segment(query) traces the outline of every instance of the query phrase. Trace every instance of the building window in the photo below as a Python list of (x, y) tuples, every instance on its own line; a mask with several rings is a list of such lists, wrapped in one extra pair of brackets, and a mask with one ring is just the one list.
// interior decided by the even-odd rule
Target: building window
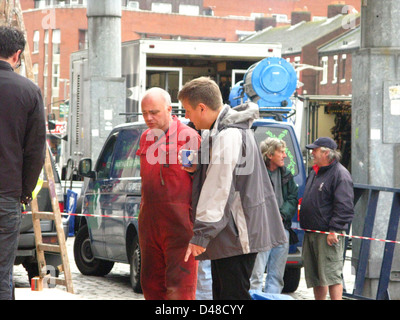
[(341, 83), (347, 82), (346, 81), (346, 67), (347, 55), (345, 54), (342, 55), (341, 66)]
[(327, 84), (328, 78), (328, 58), (327, 56), (323, 56), (321, 60), (321, 65), (323, 69), (322, 75), (322, 79), (320, 83), (321, 85), (326, 84)]
[(49, 30), (44, 30), (44, 59), (43, 78), (43, 95), (44, 101), (47, 101), (48, 93), (48, 83), (49, 55)]
[(271, 14), (273, 15), (271, 16), (276, 18), (276, 22), (279, 23), (287, 23), (289, 22), (288, 17), (286, 14)]
[(46, 1), (44, 0), (38, 0), (36, 1), (35, 2), (35, 8), (39, 8), (39, 9), (47, 7), (46, 6)]
[(58, 54), (60, 54), (61, 35), (61, 33), (59, 29), (55, 29), (54, 28), (52, 37), (53, 51), (53, 55)]
[(137, 1), (127, 1), (127, 3), (126, 7), (132, 9), (139, 9), (139, 2)]
[(54, 61), (52, 65), (52, 91), (51, 96), (52, 100), (58, 100), (60, 95), (60, 65), (59, 61)]
[(53, 56), (52, 57), (52, 99), (59, 97), (59, 89), (60, 69), (60, 51), (61, 37), (61, 33), (59, 29), (54, 29), (52, 35)]
[(200, 10), (199, 6), (191, 5), (186, 5), (180, 4), (179, 7), (179, 12), (180, 14), (189, 15), (199, 15), (200, 11)]
[(79, 0), (70, 0), (70, 5), (79, 5)]
[(38, 84), (39, 68), (39, 64), (37, 63), (36, 63), (34, 64), (33, 65), (33, 71), (34, 81), (37, 86)]
[(254, 19), (256, 18), (260, 18), (264, 17), (264, 13), (252, 13), (251, 12), (250, 17)]
[(79, 32), (79, 50), (87, 49), (88, 47), (88, 43), (87, 32), (88, 34), (87, 30), (80, 29)]
[(40, 32), (41, 31), (34, 31), (33, 42), (33, 52), (31, 53), (38, 53), (39, 51)]
[(172, 4), (168, 3), (160, 3), (154, 2), (156, 3), (152, 3), (151, 9), (153, 12), (164, 13), (172, 13)]
[(60, 67), (59, 63), (53, 63), (53, 88), (59, 88), (60, 68)]
[(333, 60), (334, 58), (333, 73), (333, 78), (332, 82), (333, 84), (337, 83), (338, 73), (338, 56), (336, 55), (334, 55)]

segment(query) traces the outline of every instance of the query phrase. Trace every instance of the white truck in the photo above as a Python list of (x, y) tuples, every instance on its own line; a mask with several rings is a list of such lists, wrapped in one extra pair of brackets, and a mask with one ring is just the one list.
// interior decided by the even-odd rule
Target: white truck
[[(228, 101), (232, 85), (242, 79), (244, 74), (251, 65), (267, 57), (281, 57), (281, 44), (255, 44), (207, 41), (167, 40), (154, 40), (146, 39), (122, 43), (122, 76), (125, 80), (126, 88), (126, 106), (118, 106), (118, 117), (113, 122), (102, 119), (99, 115), (92, 112), (86, 112), (90, 109), (88, 97), (89, 93), (88, 82), (89, 74), (87, 50), (76, 52), (71, 55), (70, 70), (70, 89), (69, 114), (67, 128), (68, 141), (62, 141), (60, 167), (65, 168), (68, 162), (70, 169), (75, 168), (80, 159), (84, 157), (96, 158), (98, 156), (94, 147), (103, 145), (112, 128), (117, 124), (141, 120), (140, 111), (140, 100), (146, 89), (156, 86), (166, 89), (171, 95), (174, 112), (178, 115), (181, 108), (177, 96), (178, 91), (187, 81), (200, 76), (209, 76), (219, 83), (226, 103)], [(112, 110), (103, 110), (104, 118), (111, 117)], [(100, 133), (92, 128), (100, 126)]]

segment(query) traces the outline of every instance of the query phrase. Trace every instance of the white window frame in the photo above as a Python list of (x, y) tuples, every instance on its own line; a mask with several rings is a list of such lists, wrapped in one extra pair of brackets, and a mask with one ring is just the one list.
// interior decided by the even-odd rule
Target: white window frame
[(53, 49), (52, 62), (52, 77), (51, 81), (52, 87), (52, 98), (57, 97), (59, 97), (59, 90), (60, 68), (61, 68), (60, 61), (60, 54), (61, 34), (61, 30), (59, 29), (54, 29), (52, 32), (52, 45)]
[(55, 54), (59, 54), (61, 53), (56, 53), (55, 52), (55, 48), (59, 48), (58, 49), (57, 51), (59, 52), (60, 48), (61, 40), (61, 30), (59, 29), (54, 29), (52, 32), (52, 39), (53, 51), (53, 55)]
[(339, 56), (335, 55), (333, 57), (334, 64), (333, 62), (333, 75), (332, 84), (336, 84), (338, 79), (338, 57)]
[(139, 1), (134, 1), (128, 0), (127, 3), (126, 7), (130, 9), (139, 9)]
[(38, 9), (42, 9), (46, 7), (46, 1), (44, 0), (40, 0), (36, 2), (37, 8)]
[(279, 23), (285, 23), (289, 22), (288, 17), (288, 15), (286, 14), (271, 14), (273, 15), (271, 16), (276, 18), (276, 22)]
[(197, 16), (200, 14), (200, 10), (199, 6), (193, 5), (180, 4), (179, 7), (179, 14), (195, 16)]
[[(341, 67), (342, 73), (342, 79), (340, 81), (341, 83), (345, 83), (346, 81), (346, 70), (347, 56), (346, 54), (342, 54), (342, 59), (341, 64), (342, 62), (342, 69)], [(344, 73), (343, 71), (344, 69)]]
[(323, 70), (322, 75), (322, 79), (320, 83), (322, 85), (327, 84), (328, 82), (328, 56), (323, 56), (321, 59), (321, 63)]
[(41, 31), (38, 30), (34, 31), (33, 40), (33, 49), (32, 54), (36, 54), (39, 53), (40, 37), (40, 32)]
[(34, 79), (34, 83), (37, 85), (38, 85), (39, 77), (39, 65), (38, 63), (34, 63), (32, 67)]
[(153, 2), (151, 6), (151, 10), (152, 12), (163, 13), (172, 13), (172, 4), (170, 3), (165, 3)]

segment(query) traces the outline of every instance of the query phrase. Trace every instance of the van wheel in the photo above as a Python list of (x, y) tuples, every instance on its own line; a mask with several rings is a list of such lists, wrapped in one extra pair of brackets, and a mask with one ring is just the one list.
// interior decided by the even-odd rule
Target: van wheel
[(132, 288), (135, 293), (142, 293), (142, 291), (140, 279), (141, 259), (140, 247), (139, 246), (138, 237), (136, 236), (133, 240), (132, 248), (131, 252), (130, 261), (130, 279)]
[(91, 246), (87, 224), (81, 227), (76, 235), (74, 243), (74, 254), (75, 262), (80, 272), (85, 275), (102, 276), (106, 275), (110, 272), (114, 265), (114, 262), (107, 261), (94, 258), (92, 251)]

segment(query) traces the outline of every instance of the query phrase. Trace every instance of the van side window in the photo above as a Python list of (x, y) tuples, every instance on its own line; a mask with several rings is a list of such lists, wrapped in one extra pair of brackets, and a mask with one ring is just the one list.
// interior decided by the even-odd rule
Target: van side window
[(110, 137), (105, 146), (97, 164), (96, 170), (98, 179), (106, 179), (110, 178), (112, 159), (114, 149), (118, 134), (117, 132), (116, 134)]
[(142, 131), (141, 129), (129, 129), (127, 130), (122, 130), (120, 133), (115, 151), (115, 155), (113, 168), (111, 173), (111, 177), (114, 178), (140, 177), (140, 157), (135, 154), (139, 148), (139, 144)]

